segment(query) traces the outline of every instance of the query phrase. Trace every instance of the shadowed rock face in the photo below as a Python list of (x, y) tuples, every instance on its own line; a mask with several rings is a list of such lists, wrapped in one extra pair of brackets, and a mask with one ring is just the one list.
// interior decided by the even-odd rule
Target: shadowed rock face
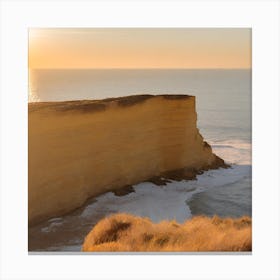
[(77, 101), (29, 103), (29, 223), (35, 223), (48, 218), (66, 213), (82, 205), (87, 199), (108, 191), (115, 191), (119, 196), (134, 190), (130, 186), (140, 182), (150, 180), (156, 183), (160, 184), (169, 179), (192, 179), (204, 170), (221, 167), (226, 167), (224, 161), (213, 154), (210, 146), (204, 141), (196, 126), (195, 97), (186, 95), (139, 95), (101, 100), (85, 100)]

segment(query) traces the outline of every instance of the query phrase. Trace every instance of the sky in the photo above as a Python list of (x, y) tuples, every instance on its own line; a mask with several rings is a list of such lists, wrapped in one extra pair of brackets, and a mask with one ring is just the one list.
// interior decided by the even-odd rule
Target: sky
[(34, 69), (41, 69), (45, 68), (49, 69), (110, 68), (184, 68), (193, 69), (226, 68), (230, 69), (235, 68), (251, 68), (251, 29), (247, 28), (31, 28), (29, 31), (29, 68)]

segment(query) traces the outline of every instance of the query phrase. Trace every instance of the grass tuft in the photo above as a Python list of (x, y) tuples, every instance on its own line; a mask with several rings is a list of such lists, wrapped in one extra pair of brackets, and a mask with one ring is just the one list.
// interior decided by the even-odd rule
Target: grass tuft
[(232, 218), (228, 218), (197, 216), (180, 224), (175, 221), (165, 221), (155, 224), (149, 219), (131, 215), (122, 213), (105, 218), (99, 222), (97, 224), (86, 237), (81, 251), (104, 252), (182, 252), (237, 251), (252, 251), (252, 222), (250, 217)]

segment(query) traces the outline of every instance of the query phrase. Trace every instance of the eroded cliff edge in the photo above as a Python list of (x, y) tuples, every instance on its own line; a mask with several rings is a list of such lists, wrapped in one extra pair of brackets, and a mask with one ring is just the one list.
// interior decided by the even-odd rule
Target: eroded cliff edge
[(29, 223), (35, 223), (48, 218), (66, 213), (82, 205), (87, 199), (108, 191), (117, 191), (126, 186), (149, 180), (158, 183), (165, 183), (161, 178), (170, 179), (190, 179), (204, 170), (226, 166), (223, 160), (216, 156), (209, 145), (204, 141), (196, 126), (197, 115), (195, 109), (195, 97), (186, 95), (138, 95), (125, 97), (95, 100), (29, 103), (28, 146), (28, 193)]

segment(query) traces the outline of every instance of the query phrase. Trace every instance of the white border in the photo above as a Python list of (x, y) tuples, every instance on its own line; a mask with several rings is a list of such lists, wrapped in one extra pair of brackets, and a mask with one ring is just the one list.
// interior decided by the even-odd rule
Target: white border
[[(209, 1), (64, 1), (20, 1), (1, 1), (1, 150), (1, 240), (0, 279), (146, 279), (150, 278), (161, 279), (280, 279), (279, 269), (279, 204), (279, 94), (279, 1)], [(27, 69), (27, 27), (253, 27), (253, 255), (205, 255), (147, 256), (143, 255), (99, 256), (60, 255), (52, 256), (28, 255), (27, 249)]]

